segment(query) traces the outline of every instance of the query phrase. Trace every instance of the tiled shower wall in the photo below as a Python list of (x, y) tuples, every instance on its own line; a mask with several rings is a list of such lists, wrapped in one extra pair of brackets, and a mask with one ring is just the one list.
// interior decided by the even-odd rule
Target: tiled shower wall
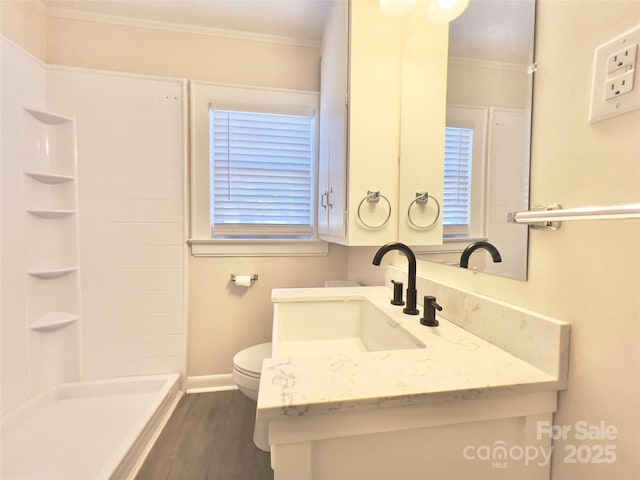
[[(38, 109), (45, 109), (45, 69), (43, 64), (2, 37), (0, 57), (2, 62), (1, 75), (1, 174), (0, 200), (1, 217), (0, 240), (1, 276), (0, 285), (1, 395), (0, 403), (4, 414), (25, 400), (51, 386), (35, 379), (42, 379), (45, 367), (51, 377), (64, 378), (63, 368), (55, 369), (36, 360), (44, 353), (37, 349), (37, 343), (31, 341), (39, 333), (30, 331), (28, 327), (27, 283), (28, 256), (27, 219), (23, 199), (23, 175), (20, 121), (23, 106)], [(59, 346), (60, 335), (54, 334), (48, 337)]]
[[(2, 415), (57, 383), (73, 380), (184, 371), (185, 317), (185, 271), (183, 179), (184, 157), (184, 83), (178, 80), (131, 76), (101, 72), (49, 67), (2, 37), (2, 71), (1, 214), (1, 290), (0, 313)], [(37, 245), (28, 228), (29, 215), (25, 210), (21, 120), (23, 106), (77, 118), (80, 262), (81, 302), (79, 322), (59, 331), (44, 333), (29, 330), (31, 306), (28, 292), (30, 245)]]
[(184, 371), (184, 270), (185, 266), (183, 194), (184, 134), (184, 81), (51, 67), (47, 77), (47, 97), (50, 110), (77, 118), (78, 144), (82, 333), (82, 369), (84, 378), (94, 378)]

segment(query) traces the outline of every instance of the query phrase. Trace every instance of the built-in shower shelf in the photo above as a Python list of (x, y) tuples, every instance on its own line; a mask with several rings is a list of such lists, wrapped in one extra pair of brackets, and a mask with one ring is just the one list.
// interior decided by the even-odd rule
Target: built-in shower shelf
[(44, 218), (59, 218), (64, 217), (75, 214), (77, 210), (62, 210), (60, 209), (50, 210), (28, 209), (27, 212), (33, 215)]
[(70, 267), (66, 267), (54, 269), (44, 269), (32, 270), (27, 273), (32, 276), (44, 279), (51, 279), (63, 276), (69, 274), (78, 270), (78, 266), (72, 266)]
[(25, 108), (26, 113), (27, 112), (36, 119), (41, 122), (48, 125), (57, 125), (65, 123), (72, 122), (74, 119), (59, 114), (37, 110)]
[(25, 172), (26, 175), (42, 183), (53, 185), (54, 184), (58, 184), (73, 180), (75, 180), (75, 176), (59, 174), (44, 173), (34, 172)]
[(54, 331), (62, 328), (75, 322), (79, 319), (79, 315), (67, 312), (55, 311), (46, 314), (32, 322), (29, 329), (36, 331)]

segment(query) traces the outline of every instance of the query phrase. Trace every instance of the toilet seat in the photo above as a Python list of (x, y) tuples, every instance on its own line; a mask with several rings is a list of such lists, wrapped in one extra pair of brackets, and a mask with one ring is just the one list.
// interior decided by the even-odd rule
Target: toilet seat
[(243, 374), (255, 378), (259, 378), (263, 360), (271, 357), (272, 349), (272, 344), (270, 342), (252, 346), (238, 352), (233, 358), (234, 369)]

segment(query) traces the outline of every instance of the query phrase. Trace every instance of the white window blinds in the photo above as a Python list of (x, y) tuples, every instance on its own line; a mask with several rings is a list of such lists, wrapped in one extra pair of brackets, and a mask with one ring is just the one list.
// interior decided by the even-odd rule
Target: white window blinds
[(471, 185), (473, 146), (473, 130), (465, 128), (445, 127), (445, 172), (443, 218), (445, 226), (457, 226), (468, 227), (470, 223), (471, 205)]
[(211, 221), (213, 237), (246, 238), (304, 238), (313, 235), (312, 201), (313, 197), (314, 133), (314, 114), (296, 115), (217, 109), (210, 106), (211, 147)]

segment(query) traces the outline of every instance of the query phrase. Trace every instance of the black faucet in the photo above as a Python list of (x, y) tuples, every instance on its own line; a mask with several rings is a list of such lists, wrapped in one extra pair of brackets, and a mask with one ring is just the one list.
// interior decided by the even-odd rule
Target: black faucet
[(416, 274), (416, 259), (414, 254), (408, 246), (402, 243), (392, 242), (381, 247), (376, 253), (373, 259), (373, 264), (379, 266), (382, 259), (385, 254), (392, 250), (398, 250), (402, 252), (407, 256), (408, 262), (408, 281), (406, 305), (403, 311), (405, 314), (418, 315), (419, 311), (417, 307)]
[(460, 268), (468, 268), (469, 257), (475, 250), (480, 249), (484, 249), (488, 251), (491, 255), (494, 262), (497, 263), (501, 262), (502, 260), (500, 253), (494, 245), (488, 242), (484, 241), (481, 241), (472, 243), (466, 247), (461, 256), (460, 261)]

